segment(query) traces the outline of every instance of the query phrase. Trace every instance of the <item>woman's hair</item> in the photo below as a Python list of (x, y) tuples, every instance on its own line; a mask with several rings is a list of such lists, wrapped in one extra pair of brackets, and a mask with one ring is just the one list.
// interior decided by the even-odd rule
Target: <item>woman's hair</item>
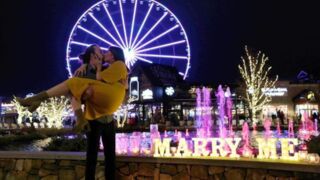
[(84, 53), (81, 54), (80, 53), (79, 58), (82, 62), (82, 63), (87, 64), (89, 64), (90, 60), (90, 55), (95, 53), (95, 51), (94, 47), (98, 47), (97, 46), (96, 44), (92, 44), (94, 45), (90, 45), (89, 48), (88, 46)]
[[(119, 47), (114, 46), (110, 46), (109, 49), (109, 51), (113, 54), (115, 62), (116, 61), (121, 61), (125, 64), (126, 64), (125, 60), (125, 58), (123, 50)], [(129, 71), (129, 67), (128, 69), (127, 64), (126, 67), (128, 71), (128, 73), (130, 73)]]
[(109, 46), (109, 51), (113, 54), (114, 58), (114, 60), (119, 61), (123, 61), (125, 64), (125, 58), (123, 50), (120, 48), (115, 46), (111, 46), (110, 48)]

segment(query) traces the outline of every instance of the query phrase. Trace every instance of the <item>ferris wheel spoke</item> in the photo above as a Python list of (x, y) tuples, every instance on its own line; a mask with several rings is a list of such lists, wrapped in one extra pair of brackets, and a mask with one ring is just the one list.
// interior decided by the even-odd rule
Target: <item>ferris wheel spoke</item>
[(71, 57), (70, 56), (69, 61), (78, 61), (79, 59), (79, 57)]
[(133, 42), (131, 47), (134, 46), (134, 45), (136, 42), (141, 32), (141, 31), (143, 28), (145, 24), (146, 20), (147, 20), (154, 5), (154, 4), (153, 2), (150, 6), (146, 15), (144, 18), (144, 19), (139, 29), (137, 34), (136, 34)]
[(185, 73), (181, 72), (178, 73), (182, 76), (185, 76)]
[(103, 8), (104, 6), (105, 11), (107, 14), (113, 26), (113, 27), (115, 30), (121, 42), (123, 47), (125, 46), (125, 44), (116, 26), (113, 20), (112, 16), (111, 16), (109, 11), (104, 2), (103, 4)]
[(114, 46), (116, 46), (114, 44), (101, 37), (85, 28), (81, 26), (78, 26), (78, 28), (93, 36), (98, 39), (104, 42), (109, 45)]
[(151, 54), (139, 54), (138, 52), (137, 56), (144, 57), (150, 57), (163, 58), (178, 59), (184, 59), (188, 60), (188, 56), (181, 56), (169, 55), (165, 55)]
[(143, 58), (139, 56), (136, 56), (137, 59), (141, 61), (146, 62), (151, 64), (154, 63), (150, 60)]
[(168, 12), (165, 12), (161, 18), (151, 27), (153, 28), (150, 28), (146, 34), (138, 41), (138, 43), (133, 46), (133, 50), (134, 49), (148, 36), (157, 26), (168, 14)]
[(121, 14), (122, 22), (123, 29), (125, 38), (126, 47), (128, 47), (128, 40), (127, 36), (126, 27), (124, 15), (122, 5), (122, 0), (119, 0), (119, 5)]
[[(71, 44), (77, 45), (85, 47), (88, 47), (92, 45), (93, 44), (89, 44), (76, 41), (71, 41)], [(102, 50), (106, 50), (107, 52), (108, 48), (100, 46), (100, 47)]]
[(180, 26), (176, 25), (175, 26), (171, 28), (164, 32), (152, 39), (140, 46), (135, 49), (138, 50), (153, 42), (158, 39), (169, 33), (179, 27)]
[(89, 13), (89, 14), (94, 21), (109, 35), (119, 47), (124, 48), (116, 38), (102, 25), (100, 21), (96, 19), (96, 17), (92, 14), (94, 13)]
[(129, 47), (131, 47), (132, 43), (132, 37), (134, 29), (135, 19), (136, 15), (137, 5), (138, 4), (137, 0), (135, 0), (134, 3), (135, 3), (134, 6), (134, 11), (132, 20), (131, 24), (132, 22), (131, 27), (130, 36), (129, 43)]
[(182, 40), (174, 42), (161, 45), (152, 47), (145, 49), (139, 50), (138, 51), (139, 47), (136, 52), (139, 53), (145, 52), (148, 51), (162, 48), (171, 46), (179, 44), (184, 43), (187, 41), (185, 40)]

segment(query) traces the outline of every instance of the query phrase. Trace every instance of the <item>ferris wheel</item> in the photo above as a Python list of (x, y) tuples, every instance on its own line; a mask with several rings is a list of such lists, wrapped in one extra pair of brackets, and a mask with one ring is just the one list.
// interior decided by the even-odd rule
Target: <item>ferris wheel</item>
[(138, 60), (147, 63), (157, 63), (176, 67), (180, 74), (184, 79), (187, 77), (190, 67), (190, 58), (191, 56), (188, 38), (186, 32), (178, 18), (166, 7), (160, 3), (154, 0), (102, 0), (92, 6), (82, 14), (73, 27), (68, 39), (66, 57), (67, 68), (70, 78), (73, 72), (79, 65), (79, 61), (78, 57), (86, 48), (92, 44), (98, 44), (102, 50), (107, 50), (109, 46), (117, 46), (122, 48), (124, 52), (127, 66), (131, 69)]

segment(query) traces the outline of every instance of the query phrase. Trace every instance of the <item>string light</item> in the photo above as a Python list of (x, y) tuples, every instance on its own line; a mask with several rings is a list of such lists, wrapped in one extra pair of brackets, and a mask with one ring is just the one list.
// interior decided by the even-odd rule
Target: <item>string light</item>
[(272, 69), (266, 65), (267, 60), (268, 62), (268, 57), (260, 51), (257, 53), (249, 52), (248, 48), (249, 47), (245, 46), (245, 51), (246, 53), (245, 57), (241, 57), (242, 61), (242, 65), (238, 66), (240, 73), (244, 81), (246, 89), (246, 95), (245, 99), (247, 100), (249, 107), (252, 113), (252, 119), (254, 124), (256, 124), (257, 120), (256, 116), (258, 111), (262, 110), (263, 107), (271, 101), (271, 97), (267, 94), (263, 93), (262, 89), (274, 88), (276, 83), (278, 79), (278, 75), (273, 81), (268, 77), (269, 71)]

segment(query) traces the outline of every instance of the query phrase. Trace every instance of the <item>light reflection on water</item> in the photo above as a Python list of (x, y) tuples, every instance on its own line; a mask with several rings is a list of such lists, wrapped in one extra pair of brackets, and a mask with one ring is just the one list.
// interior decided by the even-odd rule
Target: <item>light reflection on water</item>
[(8, 145), (4, 147), (1, 147), (0, 150), (5, 151), (42, 151), (44, 147), (48, 145), (52, 140), (52, 138), (50, 137), (47, 138), (39, 140), (36, 140), (30, 143), (31, 142), (25, 143), (26, 142), (13, 143)]

